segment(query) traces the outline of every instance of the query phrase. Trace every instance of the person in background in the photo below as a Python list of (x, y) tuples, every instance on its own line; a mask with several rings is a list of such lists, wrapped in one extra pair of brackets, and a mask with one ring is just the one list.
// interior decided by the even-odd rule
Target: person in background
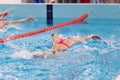
[(71, 0), (71, 3), (77, 3), (78, 0)]
[(98, 0), (92, 0), (92, 3), (100, 3), (100, 1)]
[(80, 3), (90, 3), (90, 0), (80, 0)]
[(34, 18), (32, 17), (30, 17), (18, 20), (4, 20), (3, 18), (8, 15), (8, 12), (4, 12), (0, 14), (1, 15), (0, 18), (0, 29), (1, 29), (6, 25), (13, 24), (17, 24), (23, 22), (28, 22), (26, 21), (30, 22), (34, 20)]
[(58, 0), (58, 3), (63, 3), (63, 0)]
[(24, 3), (34, 3), (34, 1), (32, 0), (21, 0), (23, 4)]
[[(52, 34), (53, 44), (50, 50), (51, 54), (48, 55), (53, 56), (57, 54), (57, 52), (59, 52), (67, 50), (69, 48), (74, 44), (78, 42), (87, 41), (91, 39), (97, 40), (101, 40), (101, 37), (95, 34), (90, 34), (92, 35), (87, 36), (80, 38), (82, 37), (74, 37), (64, 38), (59, 35), (60, 34), (54, 33), (56, 34)], [(40, 52), (33, 52), (32, 55), (35, 56), (39, 56), (41, 57), (45, 56), (46, 53), (43, 51), (44, 52), (38, 51)]]
[(35, 3), (44, 3), (44, 0), (34, 0)]
[[(44, 0), (45, 3), (52, 3), (52, 0)], [(54, 0), (54, 2), (55, 2), (55, 1)]]
[(110, 3), (110, 0), (100, 0), (100, 3)]
[(120, 3), (120, 0), (114, 0), (114, 3)]

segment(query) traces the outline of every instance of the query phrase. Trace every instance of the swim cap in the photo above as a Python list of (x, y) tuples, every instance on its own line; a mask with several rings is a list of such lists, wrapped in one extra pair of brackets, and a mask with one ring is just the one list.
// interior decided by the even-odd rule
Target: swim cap
[(8, 15), (8, 12), (4, 12), (0, 14), (0, 18), (2, 16), (3, 17)]

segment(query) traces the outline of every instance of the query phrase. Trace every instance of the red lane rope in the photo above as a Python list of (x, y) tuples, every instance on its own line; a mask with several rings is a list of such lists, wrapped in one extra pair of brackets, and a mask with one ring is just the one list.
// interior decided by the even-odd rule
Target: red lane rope
[(34, 35), (40, 33), (48, 31), (54, 29), (62, 27), (73, 24), (78, 23), (81, 21), (83, 21), (87, 16), (88, 18), (88, 13), (84, 13), (83, 15), (78, 18), (76, 18), (76, 19), (65, 22), (63, 22), (63, 23), (52, 26), (51, 26), (37, 30), (34, 31), (21, 34), (19, 34), (5, 38), (0, 39), (0, 43), (3, 43), (8, 41), (17, 39), (25, 37)]

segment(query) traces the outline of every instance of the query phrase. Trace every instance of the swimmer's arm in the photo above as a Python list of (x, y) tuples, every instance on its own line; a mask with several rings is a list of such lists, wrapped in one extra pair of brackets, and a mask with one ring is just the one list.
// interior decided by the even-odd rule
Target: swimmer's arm
[(37, 57), (41, 56), (39, 57), (44, 57), (45, 53), (44, 55), (44, 52), (38, 51), (40, 52), (33, 52), (32, 55), (35, 56), (39, 56)]
[(0, 31), (3, 27), (4, 26), (0, 26)]
[(76, 38), (74, 38), (72, 39), (76, 42), (86, 41), (90, 40), (93, 36), (92, 33), (91, 35), (83, 37), (84, 38), (78, 38), (80, 37)]
[(86, 41), (90, 40), (93, 36), (93, 34), (91, 34), (91, 35), (83, 37), (82, 40), (82, 41)]
[(20, 22), (25, 22), (29, 21), (30, 22), (34, 20), (34, 18), (32, 17), (27, 18), (18, 20), (16, 20), (4, 21), (3, 22), (4, 25), (13, 24), (22, 23)]
[(0, 29), (2, 29), (6, 23), (5, 21), (0, 21)]

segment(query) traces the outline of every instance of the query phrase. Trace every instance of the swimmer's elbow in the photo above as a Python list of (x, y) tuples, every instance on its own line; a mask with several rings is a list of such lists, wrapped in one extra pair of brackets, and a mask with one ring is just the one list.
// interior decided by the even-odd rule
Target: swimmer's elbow
[(88, 41), (89, 39), (88, 38), (84, 38), (83, 42), (84, 41)]
[(44, 53), (42, 52), (35, 52), (31, 54), (34, 56), (44, 56)]

